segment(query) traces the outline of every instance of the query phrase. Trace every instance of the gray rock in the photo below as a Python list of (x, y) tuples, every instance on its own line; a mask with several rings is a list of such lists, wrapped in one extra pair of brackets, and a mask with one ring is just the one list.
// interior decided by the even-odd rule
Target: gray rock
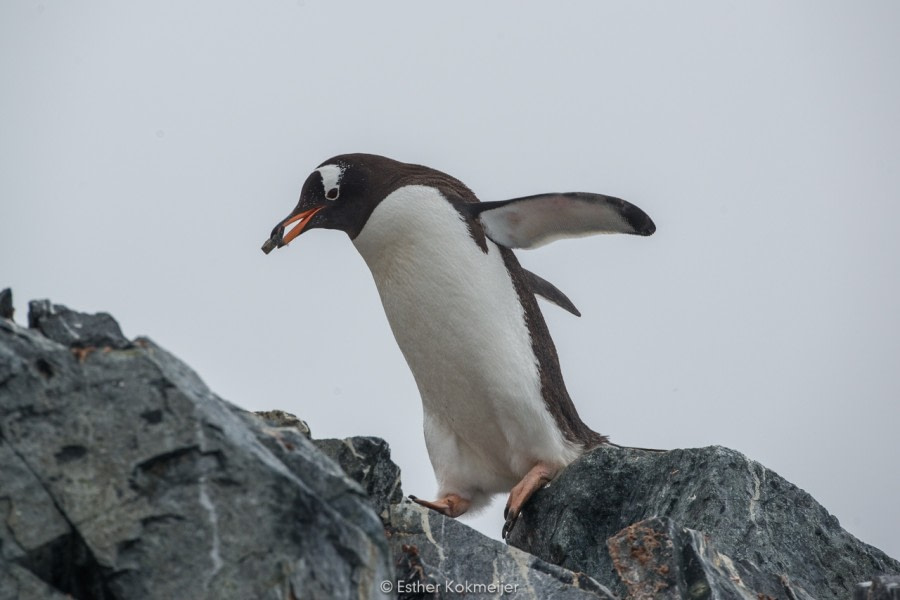
[(615, 568), (626, 589), (628, 599), (651, 598), (663, 600), (678, 600), (682, 598), (730, 598), (752, 600), (763, 598), (788, 598), (796, 600), (814, 600), (806, 591), (795, 585), (785, 576), (776, 576), (760, 572), (751, 565), (747, 566), (718, 552), (713, 542), (702, 533), (680, 527), (670, 519), (652, 518), (630, 526), (608, 540), (607, 546)]
[(458, 521), (405, 500), (391, 506), (388, 533), (397, 568), (392, 587), (401, 599), (462, 598), (508, 598), (573, 600), (614, 598), (609, 590), (584, 574), (575, 573), (547, 563), (531, 555), (484, 536)]
[[(44, 303), (33, 307), (32, 329), (25, 329), (8, 320), (0, 320), (0, 471), (0, 593), (8, 597), (145, 598), (384, 598), (378, 583), (391, 577), (390, 553), (381, 523), (361, 489), (297, 430), (260, 427), (259, 420), (217, 398), (188, 367), (146, 338), (124, 343), (115, 322)], [(109, 346), (108, 350), (73, 356), (72, 347)]]
[[(73, 595), (62, 594), (36, 576), (29, 570), (14, 563), (0, 562), (0, 600), (72, 600)], [(73, 596), (78, 598), (88, 596)]]
[(519, 550), (487, 537), (460, 522), (405, 500), (402, 493), (399, 468), (391, 461), (389, 445), (383, 440), (371, 437), (354, 437), (341, 440), (333, 439), (313, 440), (316, 446), (340, 465), (346, 473), (364, 488), (384, 522), (396, 566), (395, 577), (387, 582), (402, 599), (424, 598), (495, 597), (581, 599), (614, 598), (609, 591), (589, 577), (549, 564)]
[(277, 428), (290, 427), (295, 429), (305, 436), (307, 439), (311, 439), (311, 431), (307, 423), (294, 415), (281, 410), (271, 410), (267, 411), (255, 411), (253, 414), (261, 418), (264, 423), (270, 427)]
[(337, 439), (313, 440), (316, 447), (339, 464), (345, 473), (361, 485), (372, 502), (376, 511), (384, 522), (388, 517), (390, 505), (399, 503), (403, 498), (400, 469), (391, 459), (390, 448), (383, 439), (372, 437), (354, 437), (341, 440)]
[(108, 313), (87, 314), (69, 310), (66, 306), (52, 304), (49, 300), (36, 300), (29, 303), (28, 323), (30, 328), (37, 329), (47, 338), (68, 347), (79, 348), (107, 348), (124, 349), (130, 347), (131, 343), (123, 334), (117, 322)]
[(44, 547), (59, 539), (72, 533), (72, 528), (58, 509), (41, 482), (29, 468), (28, 464), (7, 444), (0, 438), (0, 507), (0, 520), (5, 526), (0, 529), (0, 562), (27, 560), (28, 549)]
[(14, 313), (13, 297), (11, 288), (4, 288), (0, 293), (0, 318), (7, 319), (13, 319)]
[(786, 576), (796, 586), (823, 600), (851, 598), (855, 583), (869, 579), (873, 573), (900, 573), (900, 564), (877, 549), (863, 543), (842, 529), (836, 519), (808, 494), (766, 468), (735, 451), (719, 447), (679, 450), (662, 453), (604, 447), (592, 451), (568, 467), (551, 485), (537, 493), (528, 504), (508, 540), (513, 545), (566, 568), (587, 573), (620, 594), (627, 589), (619, 580), (605, 541), (632, 524), (657, 516), (670, 518), (680, 526), (699, 531), (713, 539), (719, 552), (755, 571), (777, 577)]
[(900, 600), (900, 576), (881, 576), (873, 578), (873, 580), (858, 584), (854, 591), (853, 600)]

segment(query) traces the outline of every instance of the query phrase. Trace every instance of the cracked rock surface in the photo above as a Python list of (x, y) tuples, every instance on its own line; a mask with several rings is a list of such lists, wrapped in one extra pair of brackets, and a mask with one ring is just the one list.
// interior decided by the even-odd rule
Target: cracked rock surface
[(564, 600), (611, 600), (615, 598), (607, 588), (588, 576), (550, 564), (532, 555), (482, 535), (462, 523), (404, 499), (400, 504), (392, 504), (387, 529), (397, 568), (395, 576), (400, 598), (430, 598), (495, 597), (522, 598), (538, 600), (549, 598)]
[(313, 440), (317, 447), (340, 464), (344, 471), (365, 488), (383, 521), (394, 559), (395, 571), (391, 582), (392, 590), (400, 599), (475, 598), (521, 598), (535, 600), (550, 598), (563, 600), (616, 598), (606, 588), (591, 578), (545, 562), (529, 554), (483, 535), (462, 523), (405, 499), (402, 494), (399, 468), (390, 460), (390, 449), (382, 439), (370, 437), (354, 437), (341, 440), (333, 439)]
[[(720, 447), (674, 450), (662, 453), (605, 447), (589, 452), (567, 468), (549, 486), (534, 495), (509, 538), (511, 544), (568, 569), (586, 572), (625, 597), (637, 589), (625, 584), (623, 574), (634, 567), (631, 550), (647, 555), (649, 564), (678, 568), (684, 577), (696, 576), (699, 588), (719, 591), (719, 597), (745, 597), (717, 586), (716, 572), (723, 560), (732, 561), (735, 572), (730, 576), (742, 578), (754, 597), (809, 597), (846, 600), (851, 597), (858, 582), (869, 580), (875, 575), (900, 573), (900, 563), (851, 535), (809, 494), (758, 463), (733, 450)], [(657, 516), (665, 522), (647, 522), (648, 530), (656, 530), (666, 542), (685, 551), (671, 560), (664, 555), (666, 544), (651, 548), (639, 545), (624, 551), (628, 528)], [(641, 568), (645, 582), (654, 579), (652, 568)], [(714, 567), (706, 572), (693, 566), (705, 562)]]
[(276, 427), (217, 398), (188, 367), (148, 339), (127, 341), (109, 315), (84, 315), (46, 302), (32, 303), (31, 328), (23, 328), (8, 319), (0, 319), (0, 598), (375, 598), (384, 596), (376, 584), (390, 577), (392, 566), (383, 527), (360, 486), (324, 455), (295, 427)]
[(392, 461), (388, 444), (382, 439), (374, 437), (354, 437), (341, 440), (337, 439), (312, 440), (317, 448), (338, 463), (346, 474), (360, 484), (365, 490), (377, 513), (383, 521), (388, 519), (391, 505), (401, 502), (403, 495), (399, 467)]
[(474, 597), (478, 598), (507, 597), (537, 600), (552, 598), (563, 600), (615, 598), (610, 591), (591, 578), (548, 563), (529, 554), (483, 535), (462, 523), (405, 499), (402, 494), (399, 468), (390, 460), (390, 449), (382, 439), (370, 437), (354, 437), (341, 440), (333, 439), (313, 440), (317, 447), (338, 462), (345, 472), (365, 488), (383, 521), (394, 559), (395, 570), (392, 582), (393, 592), (403, 599), (450, 598)]

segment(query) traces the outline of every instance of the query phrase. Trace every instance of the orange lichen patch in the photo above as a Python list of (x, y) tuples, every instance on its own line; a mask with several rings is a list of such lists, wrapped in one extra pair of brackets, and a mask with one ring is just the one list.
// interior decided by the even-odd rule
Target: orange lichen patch
[(631, 544), (630, 552), (630, 556), (644, 566), (653, 560), (655, 552), (662, 546), (660, 539), (660, 534), (652, 529), (644, 527), (633, 526), (629, 527), (628, 539)]
[(73, 355), (78, 361), (80, 363), (84, 363), (90, 353), (97, 349), (93, 347), (88, 347), (80, 348), (76, 347), (70, 349)]
[(628, 589), (628, 597), (634, 599), (648, 599), (658, 597), (677, 585), (673, 572), (673, 543), (666, 530), (660, 528), (665, 526), (656, 520), (633, 524), (608, 540), (607, 547), (617, 573)]

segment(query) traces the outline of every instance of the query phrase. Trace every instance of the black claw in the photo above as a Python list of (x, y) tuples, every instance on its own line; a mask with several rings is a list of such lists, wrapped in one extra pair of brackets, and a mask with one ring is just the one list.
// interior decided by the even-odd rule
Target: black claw
[(418, 499), (417, 497), (413, 495), (409, 495), (408, 498), (410, 500), (416, 502), (418, 501)]
[(519, 515), (515, 515), (510, 518), (506, 519), (502, 531), (501, 535), (503, 540), (507, 540), (509, 535), (516, 523)]

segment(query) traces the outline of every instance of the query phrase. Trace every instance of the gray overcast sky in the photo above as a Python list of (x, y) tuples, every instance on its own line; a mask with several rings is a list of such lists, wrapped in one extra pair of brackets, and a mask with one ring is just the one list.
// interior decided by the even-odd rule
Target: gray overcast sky
[[(464, 180), (485, 201), (549, 191), (592, 191), (625, 197), (647, 211), (659, 226), (654, 237), (608, 236), (561, 242), (519, 255), (524, 265), (565, 290), (585, 316), (579, 319), (544, 303), (571, 394), (585, 421), (621, 444), (667, 448), (720, 444), (740, 450), (810, 492), (860, 538), (900, 558), (898, 401), (900, 397), (900, 70), (900, 6), (897, 2), (461, 3), (439, 7), (418, 2), (72, 2), (4, 1), (0, 7), (0, 284), (13, 286), (22, 323), (28, 299), (46, 297), (80, 310), (112, 312), (130, 337), (145, 333), (192, 365), (219, 395), (249, 409), (283, 408), (309, 420), (315, 436), (377, 435), (390, 441), (408, 492), (428, 498), (436, 490), (421, 431), (421, 404), (411, 375), (391, 335), (370, 275), (344, 233), (315, 231), (267, 257), (258, 250), (273, 226), (292, 209), (305, 176), (324, 159), (343, 152), (373, 152), (438, 168)], [(503, 500), (498, 498), (486, 515), (471, 522), (497, 537)]]

